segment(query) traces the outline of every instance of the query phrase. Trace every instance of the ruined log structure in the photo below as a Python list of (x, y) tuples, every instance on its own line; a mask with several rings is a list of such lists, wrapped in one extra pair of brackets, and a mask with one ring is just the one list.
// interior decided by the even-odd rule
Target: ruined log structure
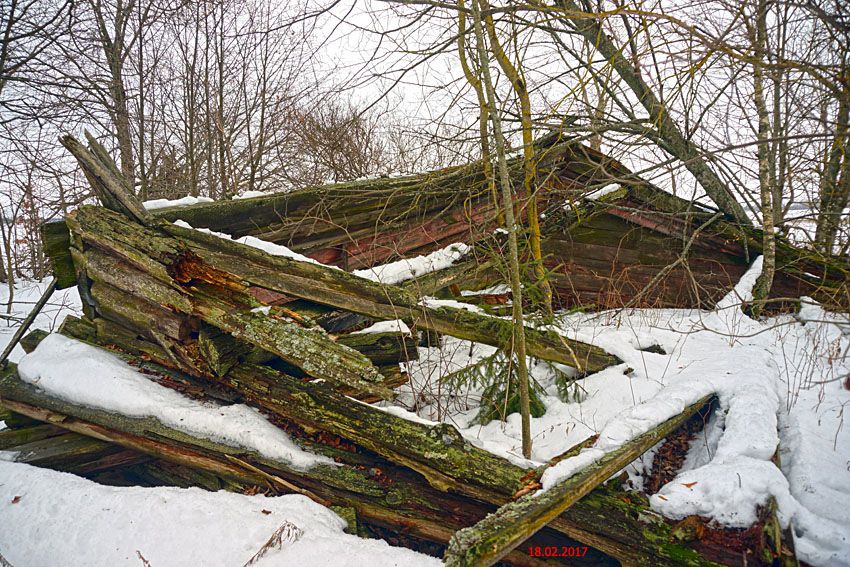
[[(480, 162), (415, 176), (359, 181), (245, 199), (148, 211), (137, 201), (104, 150), (91, 138), (87, 147), (68, 136), (62, 142), (76, 158), (103, 206), (82, 206), (61, 221), (43, 226), (45, 249), (52, 259), (57, 288), (77, 286), (83, 305), (83, 318), (66, 318), (59, 333), (110, 351), (154, 380), (194, 399), (253, 405), (301, 447), (334, 461), (305, 468), (173, 427), (151, 416), (141, 418), (71, 403), (22, 379), (12, 364), (0, 376), (0, 399), (9, 429), (0, 433), (0, 449), (15, 449), (18, 460), (74, 472), (105, 482), (301, 493), (340, 512), (357, 534), (392, 534), (403, 543), (446, 556), (448, 564), (540, 564), (545, 561), (516, 546), (587, 546), (588, 553), (572, 561), (582, 564), (670, 565), (755, 564), (783, 556), (783, 538), (766, 537), (769, 516), (729, 547), (723, 537), (697, 538), (649, 510), (645, 497), (603, 483), (689, 419), (703, 418), (713, 408), (711, 395), (536, 498), (533, 494), (546, 467), (527, 469), (470, 444), (453, 426), (406, 419), (373, 404), (387, 399), (407, 380), (398, 363), (416, 359), (419, 336), (449, 335), (510, 350), (511, 322), (487, 312), (488, 295), (476, 296), (483, 309), (457, 304), (472, 301), (460, 290), (480, 290), (501, 282), (498, 216)], [(546, 260), (560, 306), (594, 308), (640, 305), (709, 307), (739, 279), (762, 240), (755, 230), (739, 228), (709, 209), (666, 194), (640, 180), (615, 161), (573, 142), (550, 140), (537, 145)], [(781, 243), (774, 294), (776, 308), (789, 306), (787, 298), (811, 295), (826, 305), (847, 306), (847, 266), (837, 259), (820, 259)], [(530, 324), (526, 330), (529, 356), (574, 367), (580, 377), (621, 362), (603, 349)], [(432, 253), (458, 241), (466, 244), (460, 257), (439, 270), (380, 277), (381, 270), (393, 261)], [(34, 350), (45, 333), (33, 332), (22, 344)], [(374, 332), (359, 332), (382, 320), (395, 322)], [(522, 167), (517, 160), (511, 170), (521, 181)], [(512, 206), (523, 209), (523, 195)]]

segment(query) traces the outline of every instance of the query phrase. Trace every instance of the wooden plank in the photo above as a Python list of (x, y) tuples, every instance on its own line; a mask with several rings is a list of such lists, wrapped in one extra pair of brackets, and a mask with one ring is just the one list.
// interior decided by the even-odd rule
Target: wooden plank
[(604, 456), (594, 463), (540, 493), (529, 493), (503, 506), (477, 524), (459, 531), (454, 535), (444, 556), (444, 564), (451, 566), (485, 566), (494, 564), (508, 553), (565, 511), (584, 496), (659, 442), (710, 402), (712, 394), (687, 407), (684, 411)]

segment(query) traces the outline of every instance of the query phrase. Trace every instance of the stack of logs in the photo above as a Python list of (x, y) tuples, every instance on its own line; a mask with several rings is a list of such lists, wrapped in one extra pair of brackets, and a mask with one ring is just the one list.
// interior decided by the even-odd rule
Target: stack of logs
[[(0, 433), (0, 449), (16, 449), (19, 460), (81, 474), (104, 482), (188, 486), (270, 493), (299, 493), (341, 512), (355, 532), (377, 534), (439, 554), (458, 530), (471, 526), (535, 487), (546, 466), (528, 470), (470, 444), (452, 426), (406, 420), (369, 403), (392, 398), (392, 389), (405, 381), (397, 362), (415, 359), (417, 340), (401, 333), (351, 334), (376, 320), (404, 320), (416, 333), (442, 333), (507, 349), (510, 343), (510, 322), (464, 309), (428, 306), (413, 290), (448, 286), (469, 275), (469, 270), (450, 269), (404, 286), (386, 285), (359, 278), (342, 270), (268, 254), (242, 244), (154, 219), (132, 197), (103, 150), (92, 142), (89, 150), (70, 138), (64, 139), (106, 207), (85, 206), (68, 215), (66, 236), (85, 316), (66, 318), (60, 333), (110, 350), (154, 380), (194, 398), (254, 405), (305, 449), (332, 458), (337, 465), (316, 465), (306, 470), (168, 427), (154, 418), (131, 418), (66, 402), (21, 380), (9, 364), (0, 376), (0, 402), (10, 413), (0, 416), (12, 429)], [(553, 499), (528, 529), (499, 542), (497, 553), (478, 536), (453, 541), (456, 564), (502, 561), (523, 566), (543, 563), (525, 547), (591, 546), (581, 563), (610, 564), (612, 558), (629, 565), (742, 563), (741, 552), (718, 543), (680, 536), (674, 524), (649, 511), (645, 497), (601, 484), (710, 403), (704, 399), (624, 447), (566, 487), (546, 493)], [(526, 329), (529, 356), (573, 366), (586, 375), (620, 362), (599, 348), (531, 327)], [(32, 350), (42, 335), (35, 332), (24, 343)], [(748, 562), (758, 562), (760, 550)]]

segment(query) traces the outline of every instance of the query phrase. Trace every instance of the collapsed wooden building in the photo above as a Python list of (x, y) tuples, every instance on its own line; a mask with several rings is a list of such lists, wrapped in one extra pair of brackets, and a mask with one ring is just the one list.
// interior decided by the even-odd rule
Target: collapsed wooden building
[[(158, 382), (194, 398), (252, 405), (304, 447), (336, 462), (304, 470), (257, 453), (188, 433), (150, 417), (130, 417), (65, 401), (21, 380), (12, 364), (4, 370), (0, 390), (8, 430), (0, 433), (0, 449), (16, 449), (21, 460), (77, 473), (105, 482), (304, 494), (350, 518), (351, 528), (439, 554), (455, 534), (535, 488), (544, 468), (527, 470), (470, 444), (452, 427), (407, 420), (368, 403), (389, 399), (406, 378), (398, 363), (416, 358), (417, 344), (443, 334), (509, 349), (510, 321), (424, 297), (444, 297), (456, 302), (481, 301), (460, 291), (484, 289), (502, 281), (497, 209), (479, 163), (420, 175), (359, 181), (245, 199), (147, 211), (134, 197), (101, 147), (65, 138), (103, 206), (84, 206), (43, 229), (45, 247), (53, 263), (56, 287), (78, 287), (85, 316), (65, 319), (59, 333), (111, 351)], [(567, 140), (538, 146), (545, 261), (560, 307), (591, 309), (631, 306), (709, 307), (732, 288), (761, 246), (757, 231), (739, 228), (709, 209), (659, 191), (610, 158)], [(495, 541), (456, 537), (449, 557), (458, 564), (505, 562), (531, 566), (544, 561), (512, 548), (527, 538), (532, 545), (586, 544), (591, 553), (572, 560), (589, 564), (666, 565), (757, 564), (789, 559), (771, 509), (753, 529), (701, 538), (649, 510), (645, 496), (602, 483), (641, 454), (688, 423), (700, 423), (713, 406), (710, 396), (636, 439), (556, 491), (528, 531)], [(782, 242), (772, 297), (781, 309), (803, 294), (838, 308), (848, 306), (848, 264), (836, 259), (823, 261)], [(581, 377), (620, 362), (601, 348), (528, 326), (528, 355), (573, 367)], [(390, 282), (364, 276), (394, 261), (443, 250), (452, 243), (464, 243), (455, 262), (437, 271), (407, 274)], [(403, 320), (414, 332), (354, 333), (378, 321)], [(44, 334), (29, 334), (23, 345), (32, 351)], [(477, 545), (487, 552), (464, 556)]]

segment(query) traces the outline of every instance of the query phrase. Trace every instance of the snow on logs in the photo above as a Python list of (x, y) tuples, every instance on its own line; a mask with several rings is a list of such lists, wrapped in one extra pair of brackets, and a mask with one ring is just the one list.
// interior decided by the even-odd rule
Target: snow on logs
[[(91, 437), (224, 478), (286, 492), (297, 491), (317, 501), (355, 508), (358, 518), (430, 541), (447, 543), (454, 532), (481, 520), (487, 513), (511, 500), (532, 472), (471, 445), (449, 426), (413, 422), (337, 393), (328, 384), (304, 382), (263, 366), (238, 365), (218, 385), (237, 394), (239, 399), (262, 410), (277, 424), (290, 424), (286, 430), (302, 437), (312, 452), (334, 458), (335, 464), (318, 463), (304, 470), (254, 451), (227, 445), (166, 424), (153, 417), (126, 417), (117, 412), (69, 402), (20, 379), (11, 365), (0, 377), (1, 403), (16, 412)], [(549, 524), (546, 537), (565, 537), (584, 542), (628, 564), (660, 564), (687, 555), (693, 565), (712, 565), (686, 545), (670, 541), (671, 524), (649, 511), (639, 495), (631, 494), (626, 502), (616, 490), (594, 490)], [(151, 363), (148, 355), (118, 354), (147, 375), (172, 372)], [(84, 320), (67, 319), (62, 331), (89, 340), (98, 340)], [(179, 372), (172, 379), (197, 395), (205, 390), (204, 382)], [(514, 551), (503, 558), (510, 564), (531, 565), (538, 563), (525, 552)]]

